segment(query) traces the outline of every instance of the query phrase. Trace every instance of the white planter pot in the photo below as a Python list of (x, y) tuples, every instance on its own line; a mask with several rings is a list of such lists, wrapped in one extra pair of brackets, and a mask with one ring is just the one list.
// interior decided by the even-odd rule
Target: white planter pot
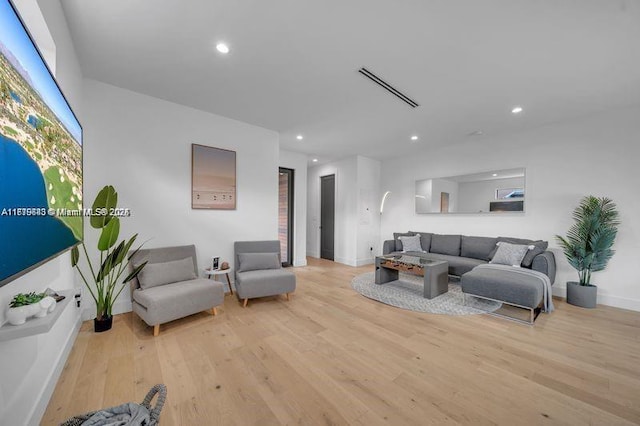
[(13, 325), (20, 325), (25, 323), (27, 319), (32, 316), (39, 317), (43, 317), (54, 310), (57, 305), (54, 298), (47, 296), (37, 303), (32, 304), (15, 308), (9, 308), (6, 315), (9, 323)]

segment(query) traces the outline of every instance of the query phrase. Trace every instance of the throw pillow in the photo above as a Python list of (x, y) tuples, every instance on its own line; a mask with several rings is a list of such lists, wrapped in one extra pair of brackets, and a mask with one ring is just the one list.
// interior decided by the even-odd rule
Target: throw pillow
[(433, 233), (421, 232), (415, 232), (414, 235), (419, 233), (420, 237), (420, 241), (422, 249), (425, 252), (429, 252), (431, 245), (431, 241)]
[[(531, 268), (533, 260), (537, 255), (542, 253), (547, 250), (548, 246), (548, 241), (538, 240), (535, 241), (527, 239), (500, 236), (497, 241), (501, 241), (513, 244), (528, 245), (533, 245), (534, 249), (528, 251), (524, 258), (522, 262), (522, 266), (529, 268)], [(489, 256), (492, 259), (497, 250), (498, 246), (497, 245)]]
[(527, 245), (512, 244), (504, 242), (497, 242), (498, 248), (495, 254), (489, 263), (507, 265), (519, 267), (521, 263), (528, 251), (533, 248), (533, 246)]
[(546, 251), (548, 247), (548, 242), (540, 240), (539, 241), (535, 241), (530, 244), (535, 248), (528, 251), (524, 258), (521, 265), (527, 267), (531, 268), (534, 258), (538, 255)]
[(238, 256), (239, 263), (238, 272), (243, 272), (257, 270), (274, 269), (278, 269), (282, 267), (278, 253), (271, 252), (269, 253), (239, 253)]
[(403, 248), (403, 252), (411, 252), (409, 251), (418, 252), (422, 252), (423, 250), (421, 246), (420, 234), (413, 236), (400, 236), (399, 239), (402, 243)]
[(401, 252), (403, 249), (401, 240), (398, 238), (401, 236), (414, 236), (416, 232), (412, 232), (410, 231), (406, 233), (394, 233), (393, 235), (395, 243), (395, 251)]
[(159, 263), (148, 263), (139, 274), (137, 278), (140, 286), (143, 290), (157, 286), (183, 281), (192, 280), (196, 278), (193, 260), (190, 256), (183, 259)]

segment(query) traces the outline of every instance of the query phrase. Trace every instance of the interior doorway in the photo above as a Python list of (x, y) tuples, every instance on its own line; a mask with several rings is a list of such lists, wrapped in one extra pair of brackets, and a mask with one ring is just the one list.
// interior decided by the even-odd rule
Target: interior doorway
[(283, 266), (289, 266), (293, 265), (293, 221), (294, 203), (293, 199), (294, 193), (294, 170), (286, 168), (279, 168), (279, 191), (278, 214), (278, 232), (281, 250), (281, 261)]
[(335, 222), (335, 175), (321, 176), (321, 191), (320, 226), (320, 255), (322, 259), (334, 260), (334, 244)]

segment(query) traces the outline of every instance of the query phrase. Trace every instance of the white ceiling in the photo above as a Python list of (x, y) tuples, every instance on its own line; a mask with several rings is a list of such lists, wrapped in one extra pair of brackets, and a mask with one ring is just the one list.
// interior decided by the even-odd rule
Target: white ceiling
[[(232, 0), (62, 0), (84, 75), (131, 90), (279, 131), (282, 148), (317, 156), (322, 161), (357, 154), (378, 158), (406, 155), (440, 144), (455, 143), (474, 136), (480, 144), (484, 138), (610, 109), (640, 104), (640, 2), (635, 0), (315, 0)], [(414, 110), (356, 72), (363, 65), (421, 104)], [(222, 39), (232, 48), (226, 57), (216, 52), (215, 44)], [(523, 105), (524, 113), (514, 117), (509, 111), (515, 105)], [(421, 138), (412, 144), (408, 138), (415, 133)], [(304, 134), (304, 141), (295, 140), (296, 134)], [(481, 129), (482, 136), (467, 135)]]

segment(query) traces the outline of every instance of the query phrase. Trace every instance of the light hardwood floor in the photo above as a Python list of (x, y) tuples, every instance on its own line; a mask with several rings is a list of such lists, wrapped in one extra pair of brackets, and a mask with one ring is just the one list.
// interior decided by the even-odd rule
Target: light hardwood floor
[(485, 315), (458, 317), (423, 314), (397, 309), (365, 298), (349, 289), (352, 276), (372, 270), (372, 266), (354, 268), (310, 258), (308, 267), (295, 269), (299, 284), (289, 303), (282, 297), (252, 300), (244, 310), (235, 297), (228, 294), (216, 317), (204, 312), (163, 326), (159, 337), (153, 338), (151, 329), (132, 313), (116, 316), (111, 332), (94, 334), (91, 322), (84, 323), (42, 422), (49, 426), (76, 414), (129, 401), (141, 401), (152, 384), (166, 383), (169, 396), (161, 418), (162, 425), (338, 424), (391, 425), (503, 424), (508, 425), (565, 424), (619, 425), (640, 423), (640, 313), (600, 306), (594, 310), (579, 309), (556, 299), (557, 310), (550, 315), (541, 314), (533, 327)]

